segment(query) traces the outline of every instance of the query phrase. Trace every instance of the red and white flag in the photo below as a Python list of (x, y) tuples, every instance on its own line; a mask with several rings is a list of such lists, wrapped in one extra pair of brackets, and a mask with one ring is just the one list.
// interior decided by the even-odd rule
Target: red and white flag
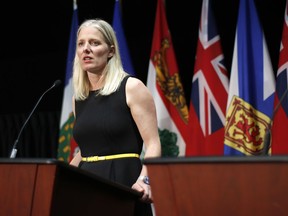
[(157, 114), (158, 125), (162, 149), (162, 156), (184, 156), (186, 145), (189, 141), (188, 127), (188, 109), (185, 98), (184, 91), (181, 81), (170, 34), (168, 27), (164, 5), (164, 0), (158, 0), (155, 21), (152, 47), (151, 51), (147, 81), (147, 86), (152, 93), (155, 101)]
[[(288, 130), (288, 97), (286, 91), (288, 87), (288, 11), (287, 7), (288, 2), (286, 2), (286, 7), (285, 11), (283, 28), (281, 45), (280, 48), (280, 54), (279, 58), (278, 69), (276, 79), (276, 90), (274, 107), (274, 118), (272, 126), (272, 133), (271, 140), (272, 138), (271, 150), (271, 154), (275, 155), (278, 154), (288, 154), (288, 138), (286, 134)], [(281, 103), (279, 101), (283, 96), (283, 99)]]
[(194, 70), (189, 111), (189, 125), (192, 142), (186, 147), (186, 156), (207, 155), (223, 155), (224, 143), (224, 134), (225, 116), (227, 103), (229, 78), (227, 72), (224, 62), (224, 57), (220, 41), (220, 37), (217, 31), (213, 12), (211, 8), (209, 0), (203, 0), (200, 25), (199, 30), (199, 36), (196, 56)]

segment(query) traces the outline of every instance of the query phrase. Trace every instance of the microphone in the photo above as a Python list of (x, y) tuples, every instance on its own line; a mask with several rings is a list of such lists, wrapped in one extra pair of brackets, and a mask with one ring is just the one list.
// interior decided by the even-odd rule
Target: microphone
[(32, 110), (28, 117), (21, 128), (16, 140), (15, 141), (13, 145), (13, 146), (12, 150), (10, 154), (10, 158), (15, 158), (17, 153), (17, 146), (20, 136), (28, 121), (37, 107), (39, 103), (45, 94), (51, 90), (52, 89), (60, 85), (61, 84), (61, 80), (56, 80), (51, 87), (44, 92), (38, 100), (36, 104)]
[(286, 95), (287, 95), (288, 91), (288, 88), (286, 88), (285, 92), (284, 92), (279, 101), (275, 107), (275, 110), (274, 108), (273, 113), (271, 118), (271, 122), (269, 124), (265, 134), (263, 148), (263, 154), (261, 155), (268, 155), (269, 149), (270, 149), (271, 139), (271, 129), (275, 114), (276, 114), (280, 106), (284, 100)]

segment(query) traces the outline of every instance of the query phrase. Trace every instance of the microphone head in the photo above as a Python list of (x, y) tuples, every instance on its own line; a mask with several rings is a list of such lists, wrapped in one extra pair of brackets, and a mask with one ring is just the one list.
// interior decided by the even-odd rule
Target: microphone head
[(61, 84), (61, 80), (56, 80), (53, 85), (55, 86), (53, 87), (55, 87)]

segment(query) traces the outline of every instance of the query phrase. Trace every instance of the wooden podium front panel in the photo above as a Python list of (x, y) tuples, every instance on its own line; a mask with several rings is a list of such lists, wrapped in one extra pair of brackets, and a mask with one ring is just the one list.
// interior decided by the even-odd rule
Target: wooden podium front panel
[(17, 216), (21, 215), (22, 216), (31, 216), (31, 204), (33, 200), (33, 194), (35, 182), (36, 173), (36, 169), (37, 169), (36, 165), (30, 164), (21, 165), (17, 164), (0, 164), (0, 209), (1, 215)]
[(71, 166), (66, 163), (52, 159), (0, 159), (0, 216), (39, 216), (88, 215), (118, 215), (133, 216), (136, 201), (142, 195), (128, 187), (112, 182), (88, 172), (83, 171), (78, 168)]
[[(132, 193), (123, 189), (111, 182), (92, 175), (98, 179), (98, 181), (94, 178), (87, 178), (87, 175), (80, 175), (83, 171), (78, 170), (80, 172), (73, 172), (72, 166), (71, 169), (65, 169), (62, 167), (58, 167), (57, 175), (57, 179), (54, 184), (54, 188), (53, 201), (51, 207), (51, 214), (59, 216), (66, 215), (105, 215), (110, 216), (118, 215), (133, 216), (134, 212), (135, 202), (137, 198), (136, 193)], [(83, 172), (87, 174), (93, 174), (84, 171)]]
[(33, 203), (32, 216), (50, 216), (51, 214), (51, 207), (52, 203), (53, 193), (54, 184), (56, 176), (56, 170), (57, 166), (52, 164), (39, 164), (38, 167), (37, 175), (37, 179), (35, 187), (34, 198)]
[(170, 167), (168, 166), (156, 165), (148, 165), (148, 171), (150, 178), (150, 182), (152, 195), (157, 216), (165, 215), (178, 215), (177, 207), (177, 203), (176, 199), (179, 194), (179, 193), (176, 194), (177, 190), (174, 185), (175, 183), (173, 179), (171, 179)]
[(272, 215), (283, 216), (288, 214), (288, 163), (271, 163), (267, 162), (239, 163), (199, 163), (195, 162), (192, 163), (147, 164), (149, 176), (151, 177), (151, 186), (156, 214), (158, 216), (190, 215), (194, 216), (219, 215), (247, 216), (252, 215), (270, 216)]

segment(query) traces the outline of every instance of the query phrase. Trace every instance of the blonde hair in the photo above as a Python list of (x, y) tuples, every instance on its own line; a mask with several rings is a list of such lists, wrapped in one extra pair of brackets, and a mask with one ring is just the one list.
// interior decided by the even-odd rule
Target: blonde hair
[[(83, 22), (78, 29), (77, 34), (78, 38), (79, 33), (83, 27), (87, 27), (91, 26), (97, 29), (102, 34), (105, 41), (109, 47), (114, 46), (115, 51), (113, 56), (109, 59), (105, 70), (103, 75), (104, 77), (103, 81), (104, 85), (97, 94), (104, 95), (108, 95), (116, 91), (119, 87), (124, 77), (128, 75), (123, 68), (118, 45), (117, 39), (114, 31), (111, 25), (107, 22), (103, 20), (99, 19), (90, 19)], [(73, 69), (73, 80), (74, 96), (76, 100), (84, 100), (88, 97), (90, 89), (89, 82), (87, 75), (82, 69), (80, 65), (78, 56), (75, 54)]]

